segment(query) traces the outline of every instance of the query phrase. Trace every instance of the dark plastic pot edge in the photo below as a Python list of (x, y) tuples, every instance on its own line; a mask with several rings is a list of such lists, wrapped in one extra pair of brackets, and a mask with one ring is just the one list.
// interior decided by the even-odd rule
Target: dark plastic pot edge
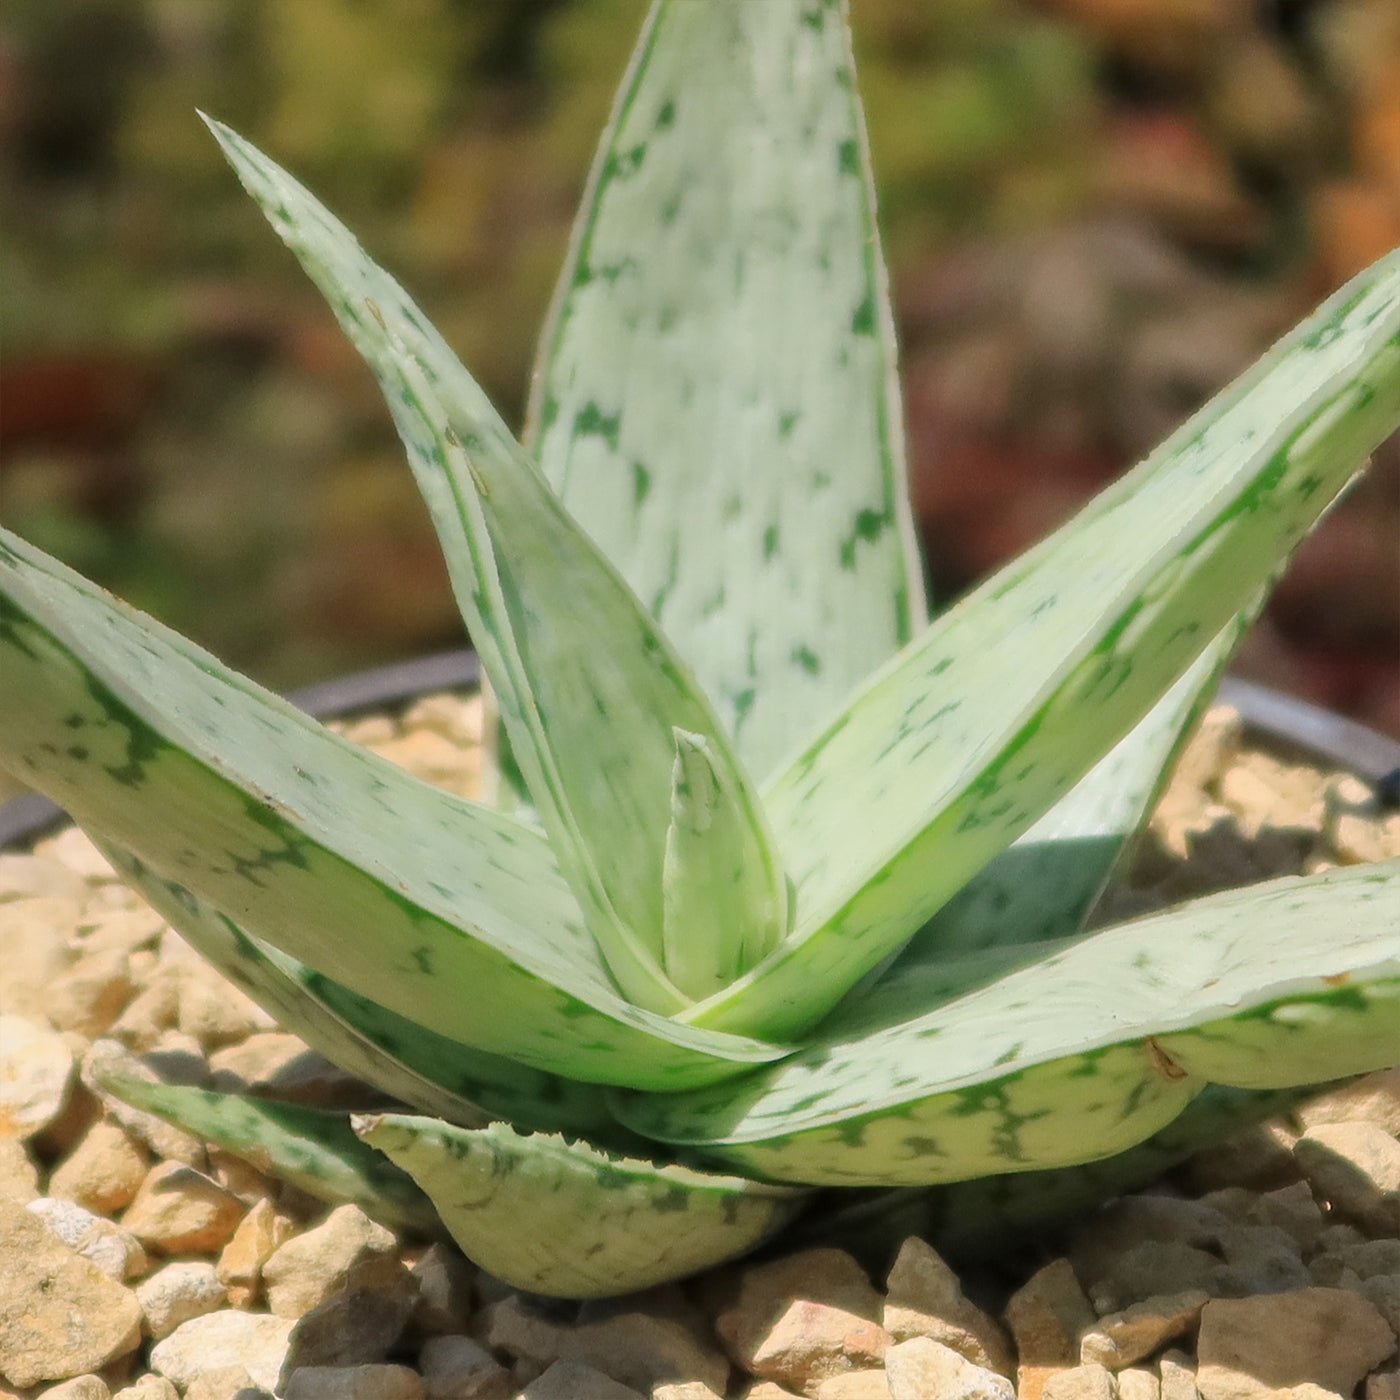
[[(1248, 734), (1306, 758), (1319, 759), (1375, 782), (1400, 769), (1400, 742), (1308, 702), (1248, 681), (1227, 676), (1220, 687), (1219, 698), (1241, 710)], [(402, 704), (424, 693), (465, 687), (479, 682), (480, 670), (477, 655), (467, 648), (367, 670), (300, 689), (286, 696), (294, 705), (318, 717), (346, 716), (381, 707)], [(64, 818), (63, 811), (47, 798), (29, 793), (0, 807), (0, 848), (22, 839), (32, 839)]]

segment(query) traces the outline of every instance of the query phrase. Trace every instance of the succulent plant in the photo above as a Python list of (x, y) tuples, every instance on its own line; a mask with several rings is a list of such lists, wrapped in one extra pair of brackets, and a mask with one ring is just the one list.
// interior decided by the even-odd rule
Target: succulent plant
[(927, 1211), (942, 1187), (946, 1219), (1026, 1213), (1117, 1187), (1291, 1091), (1400, 1060), (1400, 863), (1350, 868), (1221, 894), (1112, 928), (1084, 927), (1228, 657), (1286, 556), (1400, 419), (1400, 256), (1367, 270), (1079, 516), (929, 623), (904, 487), (892, 327), (843, 5), (837, 0), (656, 0), (605, 135), (541, 351), (524, 448), (406, 294), (301, 186), (237, 135), (210, 122), (238, 175), (321, 289), (380, 382), (434, 521), (503, 726), (498, 788), (488, 805), (434, 790), (326, 729), (9, 533), (0, 538), (0, 761), (60, 803), (183, 936), (290, 1029), (412, 1110), (343, 1117), (106, 1074), (107, 1086), (319, 1191), (404, 1223), (443, 1223), (472, 1258), (516, 1286), (573, 1297), (627, 1291), (745, 1252), (791, 1220), (819, 1188), (854, 1188), (855, 1212)]

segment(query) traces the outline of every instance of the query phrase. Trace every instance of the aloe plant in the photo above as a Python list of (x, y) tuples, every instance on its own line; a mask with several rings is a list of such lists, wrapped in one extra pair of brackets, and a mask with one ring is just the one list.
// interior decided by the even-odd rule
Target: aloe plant
[(1117, 1189), (1290, 1091), (1400, 1060), (1400, 862), (1225, 893), (1117, 927), (1085, 932), (1086, 913), (1118, 864), (1228, 657), (1286, 556), (1400, 419), (1400, 254), (1363, 273), (1079, 516), (929, 623), (908, 509), (890, 312), (843, 6), (836, 0), (656, 0), (604, 137), (542, 346), (524, 447), (405, 293), (303, 187), (226, 127), (209, 123), (241, 179), (316, 283), (379, 381), (435, 524), (508, 741), (492, 803), (446, 795), (360, 750), (7, 532), (0, 540), (0, 760), (64, 806), (176, 929), (282, 1022), (411, 1110), (342, 1119), (106, 1074), (109, 1087), (335, 1199), (354, 1199), (402, 1224), (439, 1219), (474, 1259), (515, 1285), (564, 1296), (622, 1293), (745, 1252), (794, 1218), (817, 1188), (857, 1188), (858, 1211), (924, 1211), (931, 1188), (963, 1193), (957, 1224)]

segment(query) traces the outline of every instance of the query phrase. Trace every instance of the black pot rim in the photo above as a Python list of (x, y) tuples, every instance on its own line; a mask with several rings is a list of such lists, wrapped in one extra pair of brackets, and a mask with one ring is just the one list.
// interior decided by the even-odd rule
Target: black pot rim
[[(1400, 742), (1347, 718), (1277, 690), (1229, 676), (1221, 684), (1218, 698), (1240, 710), (1248, 734), (1301, 758), (1325, 763), (1375, 782), (1400, 769)], [(480, 665), (475, 651), (463, 648), (362, 671), (290, 692), (286, 698), (315, 717), (348, 717), (369, 710), (402, 704), (422, 694), (470, 686), (480, 681)], [(61, 808), (40, 794), (27, 794), (0, 806), (0, 849), (21, 840), (32, 840), (66, 818)]]

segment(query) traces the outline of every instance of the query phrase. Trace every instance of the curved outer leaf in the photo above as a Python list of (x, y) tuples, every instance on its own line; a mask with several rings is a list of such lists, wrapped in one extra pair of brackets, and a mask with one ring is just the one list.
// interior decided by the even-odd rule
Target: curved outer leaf
[(671, 1096), (618, 1095), (619, 1116), (631, 1127), (661, 1141), (702, 1148), (705, 1155), (766, 1178), (825, 1184), (931, 1184), (1026, 1169), (1063, 1166), (1123, 1150), (1165, 1126), (1208, 1081), (1254, 1089), (1311, 1083), (1390, 1065), (1400, 1059), (1400, 860), (1232, 891), (1083, 938), (1036, 958), (1032, 949), (1001, 949), (983, 957), (1031, 959), (1025, 965), (950, 1000), (940, 998), (939, 969), (931, 969), (927, 1011), (910, 1016), (911, 988), (899, 999), (872, 993), (837, 1012), (791, 1060), (730, 1085)]
[(536, 458), (568, 508), (622, 571), (711, 694), (749, 769), (762, 776), (925, 622), (922, 580), (906, 491), (894, 341), (864, 130), (840, 0), (657, 0), (637, 48), (597, 158), (541, 350), (530, 414)]
[(775, 1047), (687, 1028), (623, 1002), (608, 979), (541, 836), (527, 826), (433, 788), (340, 738), (169, 630), (137, 613), (8, 532), (0, 531), (0, 757), (99, 838), (127, 848), (162, 875), (189, 888), (245, 931), (440, 1035), (573, 1078), (663, 1086), (707, 1082), (782, 1053)]
[(442, 1232), (435, 1208), (410, 1175), (368, 1147), (352, 1132), (347, 1115), (253, 1097), (153, 1082), (104, 1069), (99, 1060), (92, 1069), (98, 1085), (131, 1106), (153, 1114), (224, 1149), (266, 1173), (296, 1185), (318, 1199), (335, 1204), (354, 1203), (386, 1227), (433, 1234)]
[(386, 1153), (424, 1188), (456, 1242), (475, 1263), (514, 1287), (548, 1295), (575, 1298), (616, 1296), (689, 1274), (752, 1249), (790, 1220), (808, 1192), (607, 1154), (554, 1136), (519, 1134), (503, 1123), (474, 1131), (408, 1115), (357, 1115), (351, 1122), (362, 1140)]
[(132, 855), (99, 840), (98, 844), (126, 884), (142, 895), (210, 963), (274, 1017), (282, 1029), (295, 1033), (336, 1065), (418, 1111), (430, 1113), (462, 1125), (480, 1126), (492, 1118), (506, 1117), (521, 1126), (608, 1138), (620, 1132), (598, 1087), (575, 1082), (466, 1046), (416, 1024), (248, 936), (231, 920), (176, 882), (165, 879)]
[[(365, 255), (349, 231), (280, 168), (228, 129), (210, 124), (239, 177), (320, 289), (382, 386), (445, 552), (453, 587), (505, 721), (512, 749), (556, 855), (613, 975), (632, 1003), (666, 1014), (691, 1003), (664, 972), (662, 887), (676, 727), (703, 736), (723, 779), (717, 791), (730, 809), (728, 827), (742, 827), (771, 885), (759, 905), (769, 913), (785, 909), (786, 889), (756, 795), (703, 692), (617, 571), (574, 522), (464, 368), (398, 285)], [(738, 903), (752, 892), (753, 881), (716, 889), (715, 919), (752, 923), (755, 911)], [(773, 925), (759, 945), (766, 953), (784, 930)]]
[(1146, 712), (1237, 611), (1248, 604), (1380, 440), (1400, 423), (1400, 255), (1399, 251), (1358, 276), (1132, 472), (1091, 502), (1078, 516), (946, 613), (878, 675), (765, 793), (765, 802), (797, 900), (796, 931), (766, 962), (725, 991), (683, 1014), (691, 1023), (775, 1038), (798, 1035), (1047, 809)]

